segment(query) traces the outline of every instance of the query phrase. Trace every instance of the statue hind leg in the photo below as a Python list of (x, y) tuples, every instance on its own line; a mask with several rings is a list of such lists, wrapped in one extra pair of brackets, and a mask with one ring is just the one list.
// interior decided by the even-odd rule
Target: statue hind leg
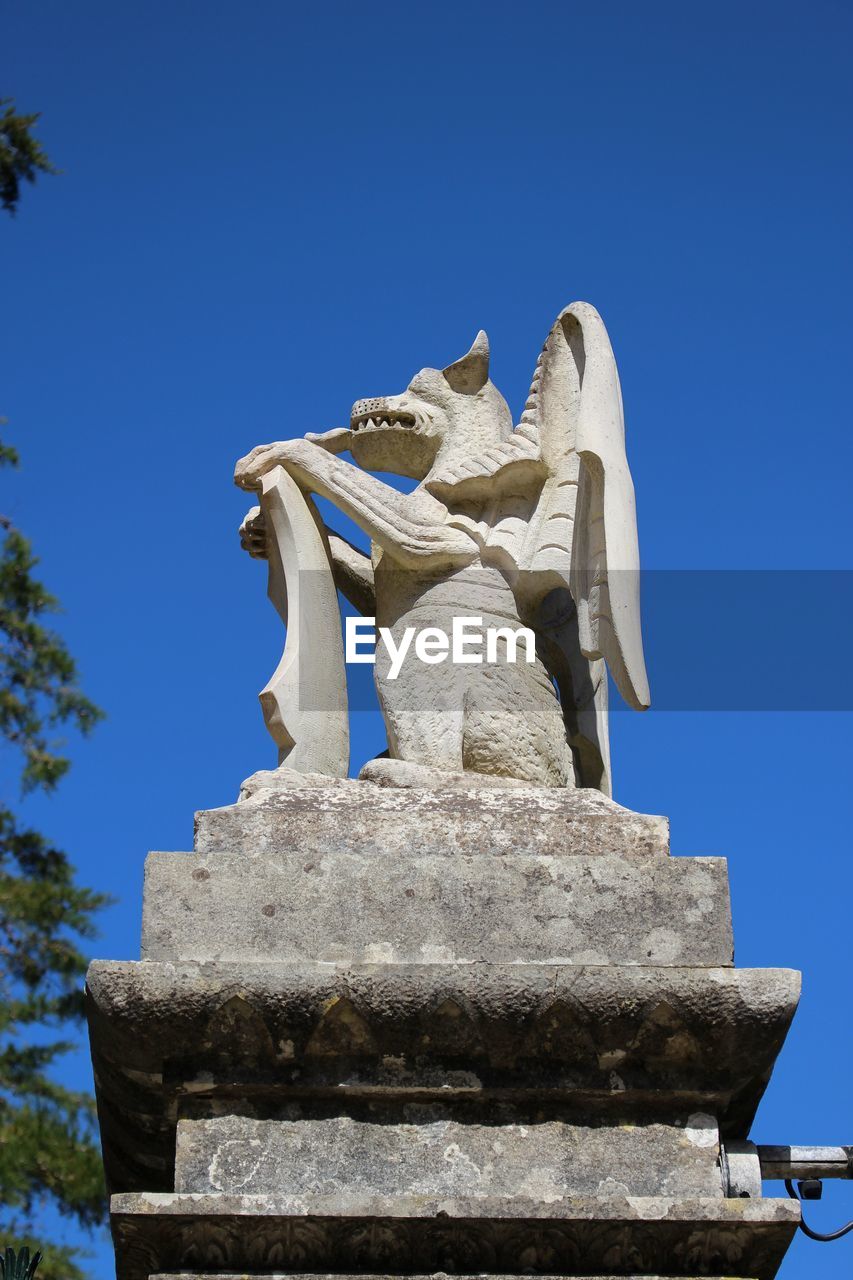
[(556, 691), (540, 665), (514, 664), (480, 667), (466, 692), (462, 745), (463, 769), (520, 780), (534, 786), (572, 787), (576, 784), (573, 760)]
[(462, 772), (462, 739), (463, 690), (455, 690), (452, 669), (432, 667), (415, 662), (406, 664), (405, 679), (391, 680), (388, 674), (389, 661), (377, 651), (375, 678), (378, 697), (386, 728), (389, 758), (448, 772)]

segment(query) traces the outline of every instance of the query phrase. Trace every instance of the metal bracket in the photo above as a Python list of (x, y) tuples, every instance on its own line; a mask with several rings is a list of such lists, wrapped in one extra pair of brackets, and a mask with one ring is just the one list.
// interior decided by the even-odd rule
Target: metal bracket
[(723, 1191), (725, 1198), (760, 1198), (762, 1193), (762, 1171), (757, 1146), (753, 1142), (732, 1140), (720, 1146), (720, 1162)]

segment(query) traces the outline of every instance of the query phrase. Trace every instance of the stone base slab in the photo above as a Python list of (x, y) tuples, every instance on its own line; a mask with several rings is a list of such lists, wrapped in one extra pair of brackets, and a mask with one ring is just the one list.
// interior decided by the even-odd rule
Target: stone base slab
[(799, 1222), (799, 1205), (788, 1199), (737, 1200), (630, 1197), (560, 1199), (545, 1205), (538, 1200), (508, 1202), (493, 1197), (411, 1197), (404, 1192), (391, 1198), (352, 1194), (335, 1196), (136, 1194), (113, 1196), (111, 1211), (117, 1258), (117, 1280), (148, 1280), (151, 1275), (189, 1271), (193, 1273), (350, 1272), (405, 1275), (440, 1272), (511, 1275), (533, 1272), (565, 1276), (585, 1274), (687, 1277), (721, 1275), (772, 1280)]
[(258, 1119), (244, 1115), (215, 1115), (207, 1119), (178, 1121), (174, 1190), (255, 1194), (285, 1190), (291, 1195), (343, 1193), (354, 1186), (369, 1194), (393, 1196), (403, 1187), (408, 1195), (464, 1196), (469, 1194), (537, 1199), (545, 1203), (570, 1195), (723, 1197), (717, 1121), (699, 1112), (682, 1124), (584, 1124), (555, 1120), (526, 1123), (486, 1123), (448, 1118), (429, 1104), (403, 1106), (398, 1121), (362, 1119), (347, 1115), (304, 1118), (294, 1106), (292, 1118)]
[(406, 857), (362, 849), (343, 852), (278, 851), (254, 857), (240, 852), (205, 854), (151, 853), (146, 861), (142, 946), (144, 960), (297, 961), (361, 964), (380, 963), (529, 964), (726, 966), (732, 964), (733, 944), (725, 859), (619, 856), (608, 853), (573, 855), (460, 853), (454, 856), (411, 850)]
[(197, 813), (195, 850), (208, 853), (229, 852), (261, 856), (295, 851), (309, 857), (335, 852), (410, 858), (415, 854), (455, 855), (475, 852), (501, 856), (510, 852), (556, 856), (611, 854), (668, 854), (670, 829), (666, 817), (633, 813), (596, 791), (524, 787), (510, 790), (399, 790), (352, 779), (329, 779), (324, 786), (308, 786), (282, 792), (263, 791), (237, 804)]

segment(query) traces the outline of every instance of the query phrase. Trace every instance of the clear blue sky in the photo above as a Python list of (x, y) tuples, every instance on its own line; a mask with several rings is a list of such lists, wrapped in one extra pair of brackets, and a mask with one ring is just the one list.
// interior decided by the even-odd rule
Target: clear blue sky
[[(40, 134), (63, 175), (26, 190), (17, 219), (0, 221), (3, 340), (2, 409), (24, 461), (2, 504), (32, 536), (87, 689), (110, 717), (91, 741), (73, 748), (75, 767), (55, 798), (26, 808), (73, 857), (84, 881), (117, 895), (96, 950), (103, 957), (137, 956), (144, 851), (190, 847), (193, 809), (230, 802), (242, 777), (274, 760), (255, 699), (280, 654), (281, 630), (265, 598), (264, 570), (240, 553), (234, 531), (247, 504), (230, 483), (234, 459), (256, 443), (341, 423), (355, 397), (401, 389), (418, 368), (458, 357), (481, 325), (492, 337), (493, 377), (519, 413), (539, 346), (560, 307), (582, 297), (603, 312), (621, 366), (644, 564), (655, 569), (850, 570), (851, 157), (853, 13), (849, 0), (679, 2), (347, 4), (26, 1), (3, 5), (0, 91), (43, 113)], [(753, 1132), (759, 1142), (850, 1142), (851, 714), (779, 710), (663, 711), (613, 717), (617, 799), (634, 808), (671, 814), (675, 853), (729, 856), (739, 965), (801, 967), (804, 999)], [(737, 682), (764, 669), (769, 643), (788, 668), (792, 694), (836, 688), (852, 640), (825, 588), (838, 579), (780, 575), (776, 600), (743, 618), (741, 587), (710, 593), (703, 641)], [(799, 1237), (781, 1271), (783, 1280), (849, 1277), (853, 1242), (819, 1246)], [(853, 1214), (853, 1187), (829, 1188), (810, 1218), (833, 1227)], [(376, 715), (359, 715), (357, 763), (385, 745)], [(665, 636), (647, 616), (653, 685)], [(101, 1247), (92, 1280), (113, 1274)], [(89, 1078), (82, 1056), (68, 1072)]]

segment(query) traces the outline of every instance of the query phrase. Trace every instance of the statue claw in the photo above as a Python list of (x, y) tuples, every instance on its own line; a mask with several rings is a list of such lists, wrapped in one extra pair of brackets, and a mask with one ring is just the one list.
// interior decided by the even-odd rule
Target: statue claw
[(350, 448), (352, 433), (350, 429), (345, 427), (337, 427), (330, 430), (318, 433), (308, 431), (305, 436), (306, 441), (319, 446), (329, 452), (336, 454), (346, 451)]
[(265, 519), (260, 507), (256, 505), (248, 511), (239, 529), (239, 534), (241, 547), (253, 558), (268, 559), (267, 542), (267, 532)]

